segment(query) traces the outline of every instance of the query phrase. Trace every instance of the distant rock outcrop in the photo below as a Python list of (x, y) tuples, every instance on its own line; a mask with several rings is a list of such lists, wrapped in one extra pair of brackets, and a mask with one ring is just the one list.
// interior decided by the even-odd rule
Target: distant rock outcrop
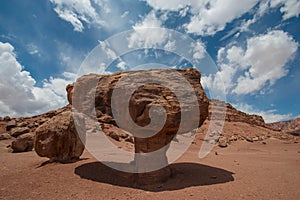
[(208, 102), (210, 102), (209, 109), (209, 120), (223, 120), (230, 122), (242, 122), (254, 125), (265, 127), (266, 125), (263, 118), (261, 116), (253, 114), (247, 114), (234, 108), (231, 104), (218, 100), (212, 99)]
[(76, 127), (73, 116), (71, 111), (67, 111), (62, 113), (61, 113), (47, 121), (36, 130), (35, 140), (34, 144), (35, 150), (38, 155), (42, 157), (48, 157), (51, 161), (66, 162), (78, 159), (81, 155), (84, 149), (84, 145), (79, 136), (76, 128), (85, 127), (84, 120), (83, 118), (78, 118), (76, 123), (78, 123), (78, 127)]
[(296, 118), (296, 119), (280, 122), (270, 123), (267, 125), (275, 130), (285, 132), (296, 136), (300, 136), (300, 118)]

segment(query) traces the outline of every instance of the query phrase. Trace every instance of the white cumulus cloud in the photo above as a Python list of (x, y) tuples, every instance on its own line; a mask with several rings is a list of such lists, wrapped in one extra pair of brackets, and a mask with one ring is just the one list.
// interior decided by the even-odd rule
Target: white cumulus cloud
[[(75, 31), (82, 32), (84, 28), (84, 23), (90, 24), (95, 23), (93, 24), (103, 25), (104, 23), (100, 18), (92, 4), (90, 0), (49, 0), (55, 5), (54, 10), (58, 15), (59, 17), (73, 25)], [(101, 1), (97, 1), (100, 5)]]
[(288, 69), (286, 65), (293, 57), (298, 48), (298, 43), (294, 41), (294, 39), (285, 32), (276, 30), (275, 31), (271, 31), (264, 35), (257, 36), (252, 38), (248, 39), (247, 44), (247, 48), (244, 55), (243, 60), (240, 64), (245, 66), (249, 66), (249, 70), (245, 74), (245, 75), (238, 78), (237, 83), (237, 87), (233, 91), (234, 93), (241, 94), (246, 94), (261, 89), (268, 81), (271, 86), (279, 79), (287, 75), (288, 73)]
[(43, 81), (42, 87), (36, 87), (36, 80), (32, 77), (28, 71), (24, 70), (21, 64), (17, 61), (13, 46), (8, 43), (4, 43), (0, 42), (0, 94), (1, 92), (0, 101), (0, 115), (5, 116), (5, 115), (14, 116), (25, 116), (37, 114), (61, 107), (67, 104), (67, 100), (66, 96), (65, 87), (68, 83), (72, 82), (74, 77), (71, 73), (65, 73), (66, 77), (60, 78), (52, 78)]
[[(162, 27), (162, 23), (161, 19), (157, 18), (155, 13), (156, 12), (152, 11), (140, 22), (138, 23), (133, 26), (134, 31), (132, 35), (130, 36), (129, 41), (129, 48), (135, 47), (142, 48), (155, 48), (166, 42), (168, 38), (167, 32), (162, 29), (152, 29), (152, 30), (149, 28), (160, 28)], [(151, 31), (151, 33), (148, 32)]]
[[(199, 35), (213, 35), (217, 32), (223, 30), (226, 26), (226, 24), (231, 22), (235, 19), (240, 17), (244, 14), (250, 11), (259, 1), (257, 0), (244, 0), (242, 4), (239, 0), (215, 0), (211, 1), (205, 0), (201, 1), (197, 0), (189, 0), (183, 1), (179, 0), (173, 1), (147, 0), (147, 3), (155, 9), (157, 10), (176, 11), (180, 10), (186, 13), (188, 7), (192, 15), (190, 22), (185, 25), (187, 32)], [(182, 14), (184, 16), (187, 14)]]
[(287, 65), (288, 62), (293, 59), (299, 45), (288, 33), (280, 30), (274, 30), (262, 35), (255, 36), (248, 39), (246, 47), (232, 46), (225, 48), (221, 48), (218, 53), (218, 64), (221, 68), (221, 70), (215, 74), (203, 77), (204, 80), (211, 90), (218, 90), (221, 86), (225, 87), (227, 93), (234, 93), (240, 95), (251, 94), (259, 91), (265, 87), (266, 85), (271, 86), (276, 83), (277, 80), (287, 75), (289, 71)]
[(268, 0), (270, 7), (273, 8), (279, 6), (280, 8), (280, 12), (283, 13), (283, 19), (286, 20), (293, 17), (299, 17), (300, 11), (300, 0)]

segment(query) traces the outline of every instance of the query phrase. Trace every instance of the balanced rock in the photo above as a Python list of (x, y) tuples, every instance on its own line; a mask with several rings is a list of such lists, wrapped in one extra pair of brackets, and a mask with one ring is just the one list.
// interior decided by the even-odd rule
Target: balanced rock
[(34, 139), (34, 134), (32, 133), (27, 133), (19, 136), (12, 142), (11, 147), (13, 150), (13, 152), (22, 152), (31, 151), (33, 149)]
[(54, 117), (49, 120), (39, 127), (38, 127), (36, 131), (35, 143), (35, 150), (38, 155), (42, 157), (48, 157), (52, 161), (64, 162), (78, 159), (82, 155), (84, 148), (84, 142), (83, 133), (80, 138), (78, 134), (85, 130), (85, 125), (84, 118), (78, 116), (74, 118), (71, 111), (66, 111)]
[[(73, 84), (67, 86), (68, 98), (69, 103), (78, 111), (92, 117), (97, 117), (99, 124), (112, 124), (134, 135), (134, 140), (135, 152), (141, 155), (156, 151), (164, 147), (168, 146), (177, 133), (186, 133), (201, 126), (208, 115), (208, 109), (209, 101), (200, 83), (201, 74), (195, 69), (186, 69), (176, 70), (174, 77), (170, 78), (169, 74), (175, 71), (170, 69), (157, 69), (138, 71), (130, 71), (117, 73), (109, 75), (101, 75), (93, 74), (82, 76)], [(171, 170), (167, 167), (160, 170), (143, 174), (141, 173), (137, 174), (137, 182), (143, 184), (149, 184), (166, 180), (171, 174)], [(153, 162), (168, 163), (166, 154), (163, 154), (154, 161), (143, 156), (139, 156), (134, 159), (138, 167), (146, 164), (153, 165)], [(155, 134), (148, 137), (140, 137), (139, 134), (145, 130), (149, 131), (156, 130), (157, 127), (148, 126), (154, 120), (162, 121), (163, 117), (166, 123)], [(159, 80), (166, 80), (168, 87), (153, 81), (151, 77), (155, 77)], [(180, 82), (182, 77), (187, 82), (191, 89), (189, 90)], [(133, 91), (129, 99), (125, 98), (129, 91)], [(183, 115), (188, 116), (186, 121), (181, 121)], [(157, 105), (164, 109), (151, 109)], [(179, 102), (180, 97), (185, 100)], [(128, 116), (123, 114), (129, 112)], [(116, 102), (112, 101), (115, 97)], [(165, 114), (165, 119), (162, 115)], [(153, 115), (157, 117), (150, 117)], [(142, 83), (137, 85), (136, 83)], [(138, 171), (144, 171), (139, 169)]]

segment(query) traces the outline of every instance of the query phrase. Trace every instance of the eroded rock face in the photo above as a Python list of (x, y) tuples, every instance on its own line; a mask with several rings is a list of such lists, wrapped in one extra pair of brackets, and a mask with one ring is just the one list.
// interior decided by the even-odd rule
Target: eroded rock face
[[(112, 124), (118, 126), (113, 112), (116, 106), (112, 106), (112, 96), (114, 91), (115, 96), (123, 107), (117, 107), (121, 110), (129, 106), (130, 117), (124, 117), (118, 123), (125, 124), (125, 129), (127, 124), (132, 119), (136, 125), (145, 128), (154, 119), (150, 117), (150, 109), (155, 105), (159, 104), (166, 110), (166, 121), (163, 127), (154, 135), (149, 137), (143, 138), (137, 136), (135, 131), (139, 132), (139, 129), (133, 129), (129, 126), (127, 131), (134, 135), (135, 153), (147, 153), (155, 151), (169, 144), (178, 131), (180, 126), (182, 126), (180, 130), (183, 134), (202, 125), (208, 114), (208, 108), (209, 102), (203, 89), (200, 83), (200, 73), (194, 69), (190, 69), (176, 70), (176, 72), (188, 82), (193, 91), (188, 91), (177, 78), (170, 80), (171, 89), (157, 83), (151, 83), (151, 81), (137, 87), (134, 83), (141, 81), (147, 77), (154, 75), (162, 80), (166, 79), (166, 75), (170, 72), (170, 69), (154, 69), (156, 70), (138, 71), (132, 71), (117, 73), (110, 75), (95, 75), (97, 74), (86, 75), (78, 79), (76, 83), (67, 86), (68, 98), (70, 104), (79, 112), (89, 115), (95, 114), (101, 124)], [(160, 180), (164, 180), (172, 174), (168, 167), (157, 171), (144, 174), (137, 174), (141, 179), (140, 183), (145, 184), (151, 182), (157, 182)], [(194, 110), (198, 110), (196, 116), (190, 114), (188, 120), (181, 124), (181, 115), (190, 113), (193, 113)], [(132, 91), (134, 88), (134, 93), (132, 94), (129, 102), (123, 101), (125, 92)], [(171, 88), (176, 88), (177, 94), (185, 98), (181, 103)], [(135, 162), (153, 162), (141, 157), (135, 158)], [(167, 162), (166, 155), (161, 155), (158, 159), (162, 162)], [(116, 86), (121, 79), (123, 81), (121, 87)], [(195, 95), (195, 103), (190, 100), (192, 95)], [(156, 111), (156, 116), (160, 116), (162, 112)], [(123, 78), (128, 76), (131, 77), (125, 82)], [(191, 125), (196, 123), (196, 127)]]
[(275, 130), (282, 131), (296, 136), (300, 136), (300, 119), (299, 117), (295, 119), (282, 122), (277, 122), (268, 124), (269, 127)]
[(265, 127), (266, 125), (263, 118), (261, 116), (253, 114), (247, 114), (234, 108), (231, 104), (218, 100), (216, 100), (212, 99), (211, 101), (210, 99), (209, 112), (209, 120), (225, 120), (231, 122), (242, 122), (259, 126)]
[(78, 126), (75, 126), (74, 118), (71, 111), (66, 111), (52, 118), (39, 127), (36, 131), (35, 142), (35, 150), (38, 155), (42, 157), (47, 157), (51, 159), (49, 160), (63, 162), (78, 159), (82, 154), (84, 149), (84, 145), (79, 136), (76, 128), (85, 127), (84, 119), (80, 117), (76, 118)]

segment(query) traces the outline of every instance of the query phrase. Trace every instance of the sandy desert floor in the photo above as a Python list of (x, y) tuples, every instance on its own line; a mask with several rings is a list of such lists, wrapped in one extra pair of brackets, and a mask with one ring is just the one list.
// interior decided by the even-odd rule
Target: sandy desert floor
[(192, 145), (189, 149), (176, 163), (170, 166), (175, 175), (165, 183), (151, 186), (135, 187), (131, 186), (120, 172), (110, 169), (93, 158), (88, 152), (84, 152), (81, 160), (75, 163), (63, 164), (53, 163), (42, 165), (47, 159), (38, 157), (34, 151), (25, 153), (9, 153), (5, 147), (12, 141), (0, 141), (0, 199), (165, 199), (271, 199), (299, 199), (300, 193), (300, 144), (281, 141), (273, 138), (268, 138), (265, 145), (260, 142), (251, 143), (244, 141), (238, 141), (225, 148), (216, 147), (205, 159), (198, 159), (199, 141)]

